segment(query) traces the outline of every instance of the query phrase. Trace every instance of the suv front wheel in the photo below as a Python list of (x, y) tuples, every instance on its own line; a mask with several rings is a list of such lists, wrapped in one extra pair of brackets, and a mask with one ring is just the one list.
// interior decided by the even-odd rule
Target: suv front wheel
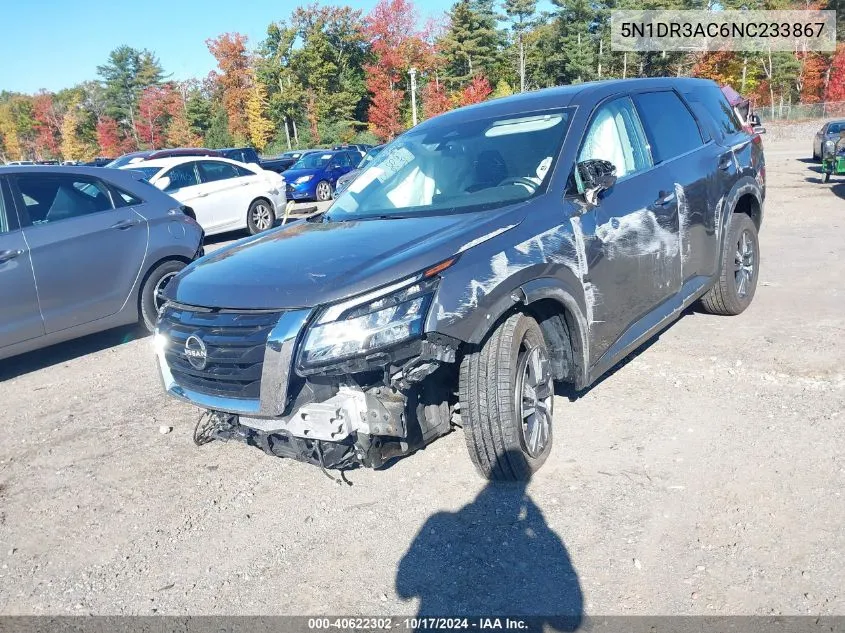
[(460, 370), (460, 409), (465, 438), (472, 461), (484, 477), (494, 480), (527, 480), (547, 460), (552, 444), (552, 423), (554, 388), (547, 346), (539, 326), (534, 318), (518, 313), (509, 317), (496, 328), (478, 350), (464, 355)]

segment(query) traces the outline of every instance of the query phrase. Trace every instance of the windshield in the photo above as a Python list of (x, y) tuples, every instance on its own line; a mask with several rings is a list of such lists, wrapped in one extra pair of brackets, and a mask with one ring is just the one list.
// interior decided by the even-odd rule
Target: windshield
[(333, 156), (331, 153), (313, 153), (302, 157), (302, 158), (293, 165), (291, 169), (318, 169), (327, 165)]
[(839, 122), (834, 123), (830, 123), (828, 127), (828, 134), (839, 134), (843, 130), (845, 130), (845, 123)]
[(136, 171), (140, 172), (144, 174), (144, 178), (148, 181), (161, 171), (162, 167), (146, 167), (135, 166), (131, 167), (132, 171)]
[(411, 130), (386, 147), (339, 197), (326, 217), (330, 221), (376, 217), (402, 217), (419, 214), (434, 215), (495, 208), (525, 200), (545, 191), (553, 164), (564, 140), (572, 109), (508, 116), (471, 121), (454, 121), (448, 117), (442, 122)]
[(368, 152), (361, 160), (356, 169), (362, 169), (368, 165), (372, 163), (376, 156), (380, 153), (383, 147), (381, 146), (370, 149)]

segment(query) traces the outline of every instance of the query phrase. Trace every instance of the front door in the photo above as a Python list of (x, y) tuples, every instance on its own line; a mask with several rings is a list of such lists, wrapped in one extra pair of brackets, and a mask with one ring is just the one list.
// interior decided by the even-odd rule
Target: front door
[(31, 173), (12, 176), (19, 209), (24, 209), (23, 234), (29, 247), (46, 333), (51, 333), (114, 315), (124, 307), (140, 272), (147, 250), (147, 228), (143, 220), (130, 207), (114, 208), (108, 187), (96, 178), (77, 174), (41, 174)]
[(4, 179), (0, 178), (0, 348), (44, 335), (44, 329), (39, 307), (29, 250), (18, 223), (16, 214)]
[(611, 162), (616, 168), (617, 180), (616, 185), (603, 193), (596, 205), (572, 220), (577, 240), (582, 240), (585, 254), (585, 286), (594, 347), (593, 362), (615, 345), (620, 346), (634, 333), (622, 337), (633, 325), (678, 291), (681, 277), (677, 207), (677, 198), (670, 172), (662, 167), (654, 165), (642, 124), (630, 98), (622, 97), (599, 105), (592, 114), (577, 160), (602, 159)]
[(213, 218), (211, 227), (213, 231), (221, 231), (230, 228), (240, 228), (246, 225), (246, 219), (249, 205), (252, 201), (250, 197), (254, 185), (259, 180), (258, 176), (247, 170), (222, 161), (205, 160), (198, 163), (198, 168), (202, 190), (209, 197), (205, 198)]

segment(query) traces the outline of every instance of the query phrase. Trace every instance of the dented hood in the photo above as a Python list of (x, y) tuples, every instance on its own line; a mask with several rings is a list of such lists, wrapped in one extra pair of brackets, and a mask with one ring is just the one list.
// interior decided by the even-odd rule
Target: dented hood
[(503, 216), (518, 213), (519, 205), (500, 210), (431, 217), (366, 220), (322, 223), (302, 221), (233, 243), (202, 258), (187, 268), (166, 287), (166, 298), (188, 305), (238, 309), (285, 309), (299, 307), (312, 307), (341, 300), (399, 280), (450, 257), (457, 252), (514, 219), (506, 220)]

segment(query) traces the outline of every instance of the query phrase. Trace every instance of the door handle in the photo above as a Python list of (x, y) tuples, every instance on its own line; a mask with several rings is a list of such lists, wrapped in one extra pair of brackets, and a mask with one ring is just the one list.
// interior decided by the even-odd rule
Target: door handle
[(110, 227), (118, 230), (123, 230), (131, 228), (135, 226), (139, 222), (132, 220), (121, 220)]
[(16, 258), (22, 254), (23, 254), (23, 251), (19, 249), (12, 249), (0, 251), (0, 264), (1, 264)]
[(733, 163), (733, 156), (730, 154), (726, 154), (721, 157), (718, 165), (720, 170), (726, 171), (730, 168)]
[(664, 207), (668, 205), (675, 200), (675, 196), (674, 192), (665, 192), (661, 191), (658, 198), (654, 201), (653, 205), (657, 207)]

